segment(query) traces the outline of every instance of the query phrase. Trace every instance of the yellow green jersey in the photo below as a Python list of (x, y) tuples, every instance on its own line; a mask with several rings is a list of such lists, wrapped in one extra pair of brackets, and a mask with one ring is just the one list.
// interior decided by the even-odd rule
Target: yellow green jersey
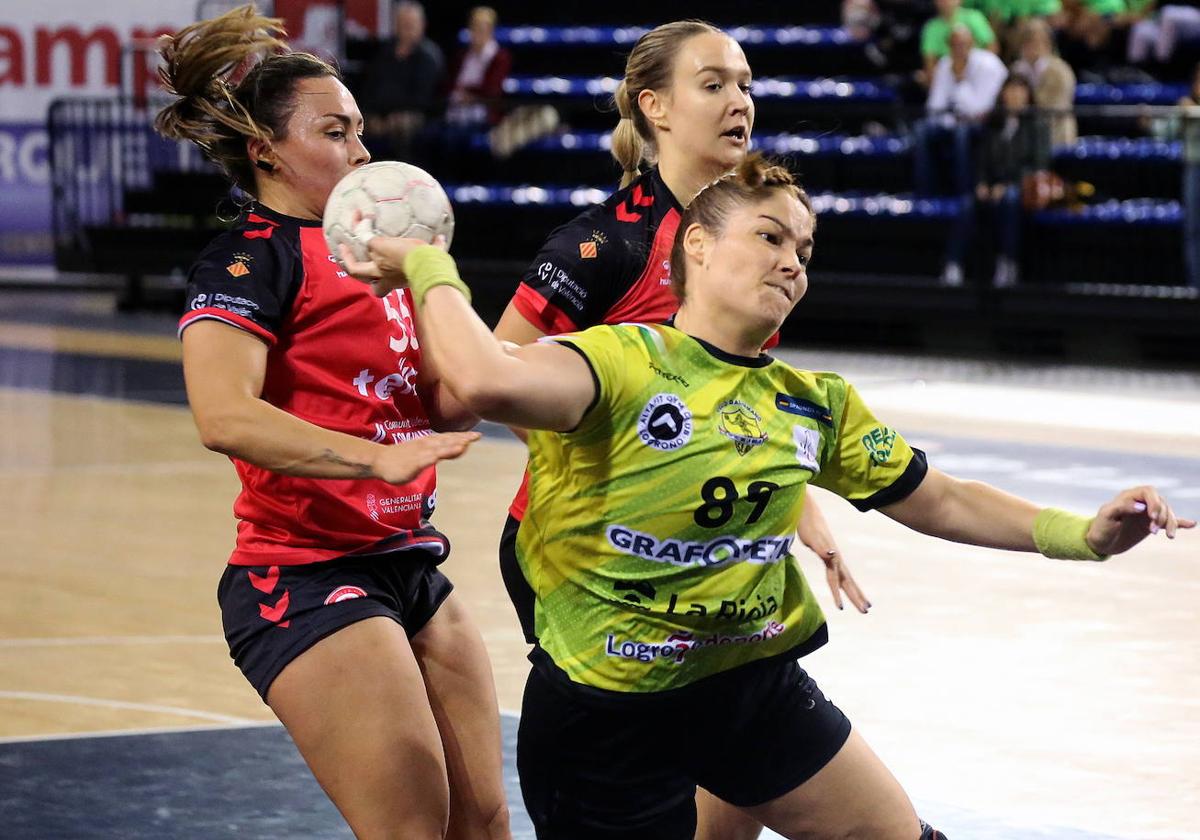
[(801, 371), (767, 355), (751, 358), (732, 356), (666, 325), (621, 324), (547, 338), (580, 352), (594, 375), (597, 396), (577, 428), (567, 433), (531, 431), (529, 504), (516, 541), (518, 565), (533, 593), (533, 623), (539, 647), (574, 683), (608, 691), (642, 693), (666, 691), (759, 659), (806, 654), (827, 640), (824, 616), (791, 552), (808, 482), (827, 488), (866, 510), (903, 499), (926, 474), (925, 456), (873, 417), (852, 387), (836, 374)]

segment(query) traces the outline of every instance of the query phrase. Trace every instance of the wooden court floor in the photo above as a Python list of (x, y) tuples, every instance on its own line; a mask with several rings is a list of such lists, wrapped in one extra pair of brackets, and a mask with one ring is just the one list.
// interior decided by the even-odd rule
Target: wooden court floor
[[(834, 609), (814, 559), (800, 558), (830, 617), (832, 643), (804, 661), (828, 695), (844, 709), (915, 798), (1035, 826), (1053, 825), (1129, 838), (1200, 838), (1200, 538), (1190, 533), (1170, 544), (1160, 537), (1105, 565), (1073, 564), (935, 542), (821, 493), (821, 500), (855, 575), (876, 606), (867, 617)], [(26, 386), (0, 388), (0, 740), (128, 730), (226, 725), (273, 719), (230, 662), (221, 634), (214, 588), (234, 539), (231, 506), (238, 484), (226, 458), (202, 450), (185, 407), (152, 401), (55, 392)], [(990, 481), (1045, 502), (1092, 510), (1122, 483), (1151, 479), (1166, 485), (1182, 514), (1200, 514), (1200, 389), (1115, 400), (1101, 388), (1044, 387), (1037, 412), (972, 418), (970, 406), (1005, 400), (1004, 385), (947, 385), (927, 379), (919, 390), (906, 372), (862, 388), (868, 402), (951, 472)], [(495, 542), (524, 462), (522, 447), (501, 433), (487, 436), (464, 459), (441, 467), (437, 522), (455, 546), (445, 567), (482, 627), (491, 654), (501, 708), (518, 711), (526, 653), (496, 568)], [(95, 332), (37, 328), (19, 335), (0, 325), (0, 348), (104, 357), (108, 338)], [(120, 353), (171, 362), (167, 345), (153, 340), (132, 351), (111, 335)], [(1089, 400), (1110, 410), (1100, 423)]]

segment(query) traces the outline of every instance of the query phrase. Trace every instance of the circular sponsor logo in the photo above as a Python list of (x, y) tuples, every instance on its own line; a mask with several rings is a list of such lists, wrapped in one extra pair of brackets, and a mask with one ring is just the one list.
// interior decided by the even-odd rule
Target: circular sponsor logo
[(368, 593), (360, 587), (347, 585), (338, 587), (329, 594), (323, 603), (327, 605), (343, 601), (366, 597)]
[(684, 445), (690, 440), (693, 425), (692, 416), (686, 404), (676, 394), (660, 393), (650, 399), (639, 416), (638, 425), (638, 435), (644, 444), (663, 451), (672, 451)]

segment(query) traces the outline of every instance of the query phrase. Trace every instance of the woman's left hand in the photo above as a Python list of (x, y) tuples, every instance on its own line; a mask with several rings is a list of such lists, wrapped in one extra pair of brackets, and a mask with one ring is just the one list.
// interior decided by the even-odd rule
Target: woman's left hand
[(872, 605), (854, 580), (835, 542), (824, 516), (809, 494), (796, 532), (800, 539), (824, 564), (828, 583), (836, 606), (839, 610), (844, 609), (842, 594), (845, 594), (855, 608), (861, 613), (866, 614)]
[(1176, 517), (1171, 508), (1152, 486), (1142, 486), (1123, 491), (1111, 502), (1101, 507), (1086, 534), (1086, 541), (1095, 552), (1104, 555), (1114, 555), (1127, 551), (1148, 536), (1163, 530), (1168, 538), (1173, 539), (1179, 528), (1194, 528), (1196, 521)]

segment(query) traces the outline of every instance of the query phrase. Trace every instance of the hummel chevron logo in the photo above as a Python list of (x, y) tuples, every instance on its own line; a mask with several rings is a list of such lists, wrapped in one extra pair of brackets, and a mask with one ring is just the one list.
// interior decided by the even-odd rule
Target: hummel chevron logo
[(291, 622), (284, 622), (280, 624), (280, 620), (287, 611), (290, 601), (290, 595), (289, 590), (285, 590), (283, 594), (273, 607), (263, 603), (259, 603), (260, 616), (265, 620), (286, 627)]
[(255, 589), (268, 594), (272, 592), (277, 584), (280, 576), (280, 571), (278, 566), (271, 566), (266, 576), (260, 576), (250, 571), (247, 572), (251, 584)]

